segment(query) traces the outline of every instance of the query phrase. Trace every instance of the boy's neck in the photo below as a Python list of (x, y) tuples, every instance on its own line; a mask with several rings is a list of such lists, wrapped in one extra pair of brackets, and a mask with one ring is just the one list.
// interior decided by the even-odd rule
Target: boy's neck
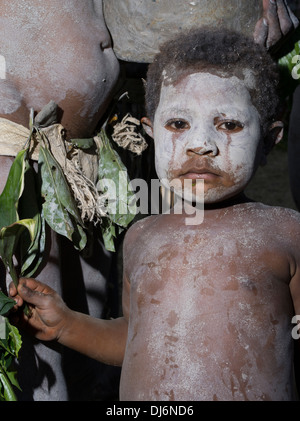
[[(201, 209), (206, 214), (211, 212), (229, 208), (236, 205), (253, 202), (253, 200), (248, 198), (242, 191), (241, 193), (222, 201), (208, 204), (204, 204), (204, 207), (196, 206), (200, 212)], [(195, 208), (195, 205), (189, 204), (187, 201), (184, 205), (183, 203), (175, 205), (176, 206), (172, 208), (170, 213), (172, 214), (184, 216), (193, 214), (192, 207)], [(178, 214), (178, 209), (181, 211)]]
[(214, 203), (204, 204), (204, 210), (214, 210), (221, 209), (225, 208), (244, 203), (252, 202), (254, 201), (250, 199), (244, 194), (246, 193), (242, 192), (238, 194), (223, 201), (218, 202)]

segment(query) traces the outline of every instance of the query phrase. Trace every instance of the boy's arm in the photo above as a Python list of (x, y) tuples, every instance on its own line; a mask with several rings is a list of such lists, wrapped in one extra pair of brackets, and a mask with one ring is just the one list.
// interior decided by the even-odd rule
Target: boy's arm
[[(18, 325), (23, 327), (30, 331), (37, 338), (41, 340), (55, 340), (68, 347), (99, 361), (113, 365), (122, 365), (127, 337), (128, 323), (128, 314), (124, 314), (124, 316), (113, 320), (106, 320), (96, 319), (90, 316), (76, 312), (68, 308), (58, 294), (48, 286), (33, 279), (21, 279), (18, 289), (18, 296), (13, 286), (11, 286), (11, 294), (16, 300), (20, 307), (25, 300), (29, 304), (32, 313), (29, 318), (22, 313)], [(124, 297), (128, 295), (124, 291)]]
[[(292, 218), (291, 222), (287, 227), (286, 238), (290, 238), (293, 249), (291, 253), (292, 258), (290, 265), (291, 274), (291, 278), (289, 286), (294, 308), (294, 313), (300, 322), (300, 214), (295, 212), (296, 217)], [(299, 326), (299, 334), (300, 332), (300, 324)], [(299, 351), (300, 349), (298, 344)]]
[(300, 315), (300, 213), (296, 211), (286, 209), (284, 216), (284, 225), (282, 222), (281, 224), (283, 228), (282, 236), (289, 241), (290, 249), (289, 256), (290, 254), (290, 275), (291, 277), (289, 286), (294, 307), (295, 313), (296, 315)]
[(297, 266), (294, 274), (290, 282), (290, 289), (294, 307), (295, 312), (295, 316), (296, 314), (300, 319), (300, 257), (299, 255), (299, 260), (296, 264)]
[[(297, 388), (299, 394), (300, 390), (300, 330), (300, 254), (298, 250), (298, 260), (296, 257), (295, 266), (295, 271), (292, 278), (290, 282), (290, 289), (291, 295), (293, 302), (295, 315), (296, 317), (292, 319), (292, 323), (291, 327), (292, 335), (294, 339), (294, 359), (295, 379)], [(299, 234), (298, 240), (298, 244), (296, 243), (297, 248), (299, 251), (300, 236)], [(293, 335), (296, 334), (296, 336)]]
[(123, 310), (123, 317), (109, 320), (96, 319), (78, 312), (73, 312), (71, 322), (66, 324), (59, 337), (58, 342), (64, 345), (101, 362), (112, 365), (121, 366), (124, 358), (128, 330), (129, 308), (129, 300), (130, 284), (124, 275), (123, 286), (123, 296), (122, 300)]

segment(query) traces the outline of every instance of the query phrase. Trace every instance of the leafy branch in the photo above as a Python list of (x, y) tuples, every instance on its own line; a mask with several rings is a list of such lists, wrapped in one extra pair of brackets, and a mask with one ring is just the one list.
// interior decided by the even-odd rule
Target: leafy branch
[(21, 390), (17, 379), (17, 373), (13, 369), (13, 362), (15, 358), (18, 358), (22, 343), (21, 337), (19, 333), (17, 328), (11, 325), (5, 317), (1, 323), (3, 327), (4, 325), (5, 334), (2, 339), (0, 335), (0, 401), (16, 401), (17, 399), (14, 390), (14, 388)]
[[(3, 191), (0, 197), (0, 257), (11, 277), (13, 283), (17, 288), (20, 277), (27, 277), (36, 276), (43, 260), (45, 255), (46, 233), (46, 223), (57, 233), (68, 238), (77, 250), (82, 251), (87, 247), (87, 237), (86, 232), (89, 228), (82, 219), (71, 189), (63, 170), (51, 150), (50, 142), (45, 133), (34, 125), (33, 114), (31, 112), (29, 136), (25, 146), (17, 155), (12, 165)], [(93, 141), (97, 142), (99, 154), (98, 178), (99, 184), (104, 179), (109, 179), (113, 181), (118, 189), (117, 208), (121, 205), (122, 209), (126, 208), (127, 212), (107, 213), (100, 223), (105, 246), (109, 251), (114, 251), (114, 239), (120, 231), (126, 228), (135, 216), (134, 207), (134, 194), (130, 191), (127, 170), (116, 151), (112, 147), (106, 132), (103, 128), (100, 133)], [(0, 338), (0, 400), (16, 400), (14, 388), (19, 387), (13, 367), (14, 359), (18, 357), (21, 346), (21, 338), (17, 328), (10, 324), (6, 316), (16, 302), (0, 291), (0, 332), (4, 322), (5, 328), (4, 338)], [(29, 159), (31, 142), (38, 142), (40, 147), (38, 173), (34, 169)], [(107, 192), (107, 186), (102, 183), (102, 192)], [(120, 182), (120, 174), (122, 172), (124, 180)], [(85, 149), (84, 142), (81, 149)], [(25, 312), (29, 311), (25, 305)]]

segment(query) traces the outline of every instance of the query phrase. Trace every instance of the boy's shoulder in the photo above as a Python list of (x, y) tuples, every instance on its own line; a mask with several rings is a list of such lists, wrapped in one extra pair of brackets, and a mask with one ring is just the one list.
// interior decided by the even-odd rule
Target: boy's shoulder
[(155, 229), (156, 221), (159, 215), (147, 216), (137, 220), (131, 225), (127, 231), (124, 239), (123, 248), (123, 254), (126, 261), (131, 260), (131, 256), (134, 262), (136, 257), (136, 252), (144, 249), (145, 245), (149, 245), (152, 241), (153, 231)]
[(300, 234), (300, 213), (294, 209), (278, 206), (272, 206), (261, 203), (255, 202), (251, 204), (256, 217), (265, 220), (268, 225), (276, 232), (280, 231), (283, 233), (291, 233)]
[(160, 215), (150, 215), (152, 216), (147, 216), (135, 221), (130, 227), (127, 232), (125, 238), (127, 239), (133, 237), (142, 233), (144, 233), (153, 227), (155, 224)]
[(258, 208), (259, 209), (266, 212), (266, 213), (269, 212), (273, 217), (278, 218), (283, 218), (287, 220), (292, 219), (299, 220), (300, 222), (300, 213), (297, 211), (293, 209), (286, 207), (278, 206), (268, 205), (261, 203), (257, 202), (259, 203), (256, 203)]
[[(265, 230), (270, 230), (274, 233), (291, 234), (300, 235), (300, 212), (293, 209), (284, 207), (267, 205), (259, 202), (249, 202), (241, 206), (236, 207), (233, 211), (233, 222), (236, 221), (235, 215), (239, 220), (242, 214), (242, 218), (245, 222), (245, 218), (252, 218), (257, 224), (258, 229), (262, 229), (264, 225)], [(138, 237), (142, 235), (149, 239), (150, 239), (152, 232), (160, 231), (167, 225), (174, 223), (173, 218), (168, 215), (151, 215), (134, 222), (128, 230), (125, 237), (126, 242), (135, 242)], [(203, 228), (202, 223), (197, 228)], [(176, 226), (179, 230), (179, 225)]]

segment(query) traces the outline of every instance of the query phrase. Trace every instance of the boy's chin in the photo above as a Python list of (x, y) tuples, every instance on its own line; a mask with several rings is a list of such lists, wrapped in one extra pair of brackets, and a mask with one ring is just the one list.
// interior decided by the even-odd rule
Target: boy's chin
[(216, 205), (229, 201), (233, 201), (237, 198), (239, 198), (243, 190), (240, 190), (229, 193), (230, 192), (218, 192), (210, 190), (210, 191), (204, 193), (203, 197), (198, 197), (194, 195), (193, 196), (192, 198), (190, 197), (186, 199), (182, 198), (183, 200), (193, 204), (194, 206), (197, 205), (201, 206), (206, 205)]
[(225, 200), (231, 195), (217, 191), (215, 190), (217, 189), (212, 189), (207, 191), (203, 191), (199, 194), (192, 194), (189, 192), (188, 194), (184, 194), (175, 190), (174, 192), (177, 199), (177, 200), (189, 203), (193, 203), (195, 205), (212, 204), (224, 201)]
[[(203, 183), (201, 188), (201, 183), (195, 187), (184, 189), (178, 187), (180, 186), (176, 186), (172, 190), (174, 194), (174, 202), (178, 204), (178, 207), (182, 203), (191, 204), (198, 207), (202, 207), (205, 205), (217, 205), (223, 202), (232, 201), (239, 197), (246, 187), (247, 183), (240, 182), (230, 187), (224, 186), (220, 186), (209, 188)], [(169, 189), (169, 186), (166, 188)]]
[(230, 204), (238, 203), (243, 200), (244, 194), (244, 189), (240, 188), (242, 189), (235, 190), (231, 192), (214, 192), (210, 191), (204, 194), (204, 204), (213, 206), (213, 205), (217, 206), (222, 204), (223, 203), (232, 203)]

